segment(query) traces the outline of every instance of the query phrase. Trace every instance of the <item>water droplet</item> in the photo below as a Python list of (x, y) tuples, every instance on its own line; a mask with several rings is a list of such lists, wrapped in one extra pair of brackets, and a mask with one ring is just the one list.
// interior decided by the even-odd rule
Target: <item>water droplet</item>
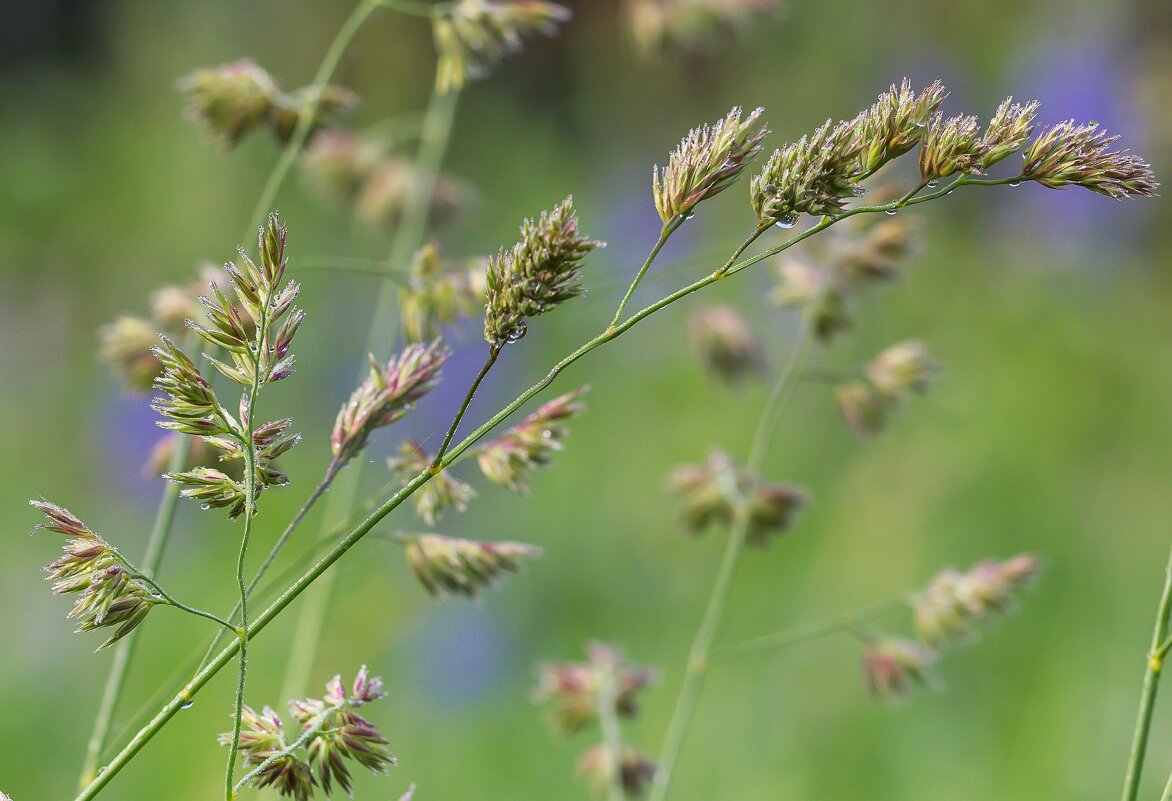
[(796, 214), (789, 214), (780, 218), (774, 223), (777, 228), (787, 229), (793, 228), (796, 224), (798, 219)]
[(179, 707), (182, 710), (186, 710), (191, 708), (195, 705), (193, 701), (188, 701), (184, 703)]
[(201, 510), (207, 511), (211, 509), (211, 508), (210, 504), (205, 503), (200, 505)]
[(888, 216), (894, 216), (898, 213), (896, 209), (887, 209), (884, 213)]
[(688, 213), (682, 216), (684, 221), (693, 219), (697, 215), (694, 211)]
[(926, 183), (926, 187), (932, 189), (937, 188), (939, 184), (939, 180), (931, 180)]
[(523, 322), (510, 331), (506, 338), (506, 342), (510, 344), (515, 343), (525, 336), (527, 332), (527, 327)]
[(1007, 185), (1011, 187), (1011, 188), (1015, 188), (1020, 186), (1021, 185), (1021, 181), (1012, 181)]

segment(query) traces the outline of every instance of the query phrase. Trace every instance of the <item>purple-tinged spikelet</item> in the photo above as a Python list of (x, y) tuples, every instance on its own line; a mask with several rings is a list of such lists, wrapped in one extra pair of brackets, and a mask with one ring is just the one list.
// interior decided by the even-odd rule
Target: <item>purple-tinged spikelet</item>
[[(351, 797), (353, 780), (347, 763), (352, 761), (374, 773), (384, 774), (396, 761), (387, 749), (388, 742), (374, 725), (357, 714), (355, 710), (384, 696), (381, 679), (370, 677), (363, 665), (348, 694), (337, 675), (327, 683), (325, 697), (291, 700), (290, 711), (300, 730), (286, 734), (281, 717), (267, 705), (260, 714), (248, 706), (244, 707), (239, 743), (246, 767), (256, 768), (273, 758), (277, 758), (250, 780), (250, 786), (259, 789), (271, 786), (281, 795), (300, 801), (310, 800), (319, 784), (326, 797), (331, 795), (335, 784)], [(219, 735), (221, 745), (232, 743), (231, 732)]]
[[(449, 470), (443, 470), (417, 489), (411, 497), (417, 514), (429, 526), (433, 526), (449, 510), (463, 512), (476, 493), (470, 485), (452, 476)], [(399, 456), (388, 459), (388, 466), (396, 481), (405, 484), (430, 467), (431, 459), (420, 443), (408, 438), (400, 445)]]
[(520, 572), (524, 563), (539, 557), (542, 552), (540, 548), (523, 543), (509, 541), (489, 542), (446, 537), (433, 534), (408, 535), (406, 545), (408, 561), (414, 575), (427, 592), (433, 596), (456, 595), (473, 598), (493, 586), (509, 574)]
[(372, 354), (369, 358), (370, 368), (368, 376), (341, 408), (335, 422), (331, 438), (332, 451), (336, 460), (343, 462), (350, 460), (365, 447), (373, 430), (390, 425), (405, 416), (417, 401), (433, 389), (439, 378), (439, 370), (450, 354), (437, 340), (428, 345), (412, 344), (388, 361), (385, 367), (378, 364)]
[(643, 796), (654, 778), (657, 768), (655, 763), (630, 746), (623, 746), (620, 751), (617, 777), (612, 752), (604, 745), (599, 745), (591, 748), (583, 754), (578, 763), (578, 773), (603, 798), (618, 779), (624, 794), (627, 798), (638, 798)]
[(1038, 558), (1030, 554), (1022, 554), (1004, 561), (985, 560), (963, 573), (951, 569), (940, 572), (913, 600), (916, 630), (921, 639), (934, 645), (973, 639), (977, 633), (977, 625), (997, 613), (1006, 614), (1016, 610), (1014, 595), (1032, 581), (1039, 570)]
[(67, 536), (62, 555), (44, 569), (56, 595), (80, 593), (67, 617), (79, 620), (78, 633), (113, 627), (113, 632), (97, 649), (104, 649), (128, 634), (142, 622), (152, 607), (160, 601), (147, 584), (131, 568), (107, 541), (87, 526), (69, 510), (44, 501), (32, 500), (30, 504), (45, 514), (48, 521), (36, 527)]
[(855, 122), (834, 124), (829, 121), (809, 135), (774, 151), (761, 171), (751, 179), (750, 197), (761, 228), (776, 225), (785, 228), (794, 226), (801, 214), (834, 216), (845, 207), (847, 201), (862, 194), (863, 190), (857, 183), (858, 176)]
[(894, 637), (886, 637), (865, 643), (862, 659), (862, 669), (865, 686), (871, 695), (889, 701), (898, 700), (918, 686), (931, 687), (939, 684), (933, 669), (938, 657), (934, 651), (918, 641)]
[(1036, 114), (1039, 104), (1036, 100), (1023, 104), (1014, 103), (1011, 97), (1003, 101), (986, 127), (979, 144), (981, 152), (980, 166), (986, 168), (1002, 160), (1020, 149), (1028, 141), (1034, 130)]
[(566, 422), (584, 411), (585, 405), (579, 400), (590, 388), (584, 387), (558, 397), (544, 404), (519, 423), (483, 446), (478, 453), (478, 463), (486, 478), (496, 484), (519, 494), (528, 494), (530, 486), (529, 478), (534, 469), (550, 464), (555, 453), (564, 448), (563, 441), (570, 433)]
[(407, 284), (399, 289), (399, 297), (401, 328), (404, 338), (411, 342), (426, 341), (440, 337), (442, 327), (477, 311), (484, 305), (486, 274), (484, 261), (463, 268), (449, 269), (444, 266), (437, 245), (431, 242), (416, 253), (407, 277)]
[(898, 88), (892, 84), (887, 92), (882, 93), (871, 107), (859, 114), (851, 123), (854, 134), (854, 146), (858, 175), (865, 176), (874, 173), (879, 167), (911, 150), (919, 144), (931, 119), (947, 96), (947, 92), (939, 81), (934, 82), (918, 94), (912, 90), (910, 82), (906, 77)]
[(1118, 199), (1133, 196), (1154, 196), (1159, 186), (1149, 164), (1128, 151), (1111, 148), (1118, 138), (1099, 130), (1097, 123), (1078, 125), (1072, 119), (1043, 130), (1024, 151), (1023, 176), (1053, 189), (1074, 185)]
[(572, 734), (595, 722), (598, 714), (598, 700), (600, 671), (607, 671), (614, 691), (615, 713), (621, 718), (634, 718), (639, 712), (638, 694), (657, 680), (659, 674), (653, 669), (631, 664), (624, 659), (622, 650), (616, 646), (594, 642), (587, 646), (587, 662), (571, 663), (548, 663), (541, 666), (535, 700), (551, 704), (551, 719), (556, 729), (563, 734)]
[(742, 110), (735, 106), (725, 117), (713, 124), (693, 129), (668, 156), (667, 164), (661, 172), (658, 166), (653, 169), (653, 192), (656, 208), (664, 226), (689, 216), (699, 203), (720, 193), (733, 184), (748, 165), (760, 152), (760, 144), (768, 132), (765, 128), (753, 129), (764, 109), (757, 108), (742, 120)]
[(569, 20), (571, 11), (561, 5), (543, 0), (456, 0), (450, 10), (433, 16), (433, 34), (438, 57), (436, 80), (437, 91), (442, 93), (462, 87), (467, 80), (485, 77), (490, 69), (506, 55), (520, 50), (524, 36), (539, 33), (551, 36), (555, 34), (559, 25)]
[(980, 172), (984, 151), (981, 145), (976, 117), (961, 115), (945, 118), (937, 113), (929, 124), (920, 149), (919, 166), (922, 179), (926, 182), (934, 181), (958, 173), (976, 174)]
[(491, 347), (498, 348), (518, 340), (527, 332), (526, 319), (552, 310), (562, 303), (584, 293), (579, 272), (581, 259), (605, 243), (580, 237), (572, 197), (568, 197), (550, 211), (542, 212), (537, 220), (527, 219), (521, 224), (519, 240), (510, 250), (502, 249), (488, 260), (484, 336)]
[(711, 54), (746, 32), (755, 24), (772, 14), (776, 14), (782, 6), (780, 0), (662, 0), (629, 0), (626, 4), (629, 28), (635, 43), (645, 56), (659, 56), (674, 52), (682, 54)]
[(730, 527), (744, 516), (747, 522), (746, 545), (764, 546), (775, 536), (789, 530), (798, 514), (808, 503), (808, 495), (802, 488), (789, 484), (764, 482), (723, 452), (713, 452), (704, 465), (682, 465), (674, 469), (669, 478), (669, 491), (676, 497), (681, 509), (681, 519), (686, 530), (695, 535), (703, 534), (713, 526)]
[(748, 378), (759, 374), (765, 369), (765, 362), (760, 342), (740, 313), (730, 306), (717, 306), (698, 309), (689, 318), (688, 325), (693, 347), (703, 365), (717, 378), (730, 385), (738, 385)]
[(291, 94), (284, 93), (269, 73), (248, 58), (233, 63), (197, 70), (179, 81), (176, 88), (188, 98), (187, 115), (231, 149), (256, 129), (267, 127), (279, 141), (284, 142), (290, 138), (299, 118), (311, 104), (316, 110), (315, 123), (347, 113), (358, 104), (358, 97), (349, 91), (335, 86), (327, 86), (319, 93), (307, 87)]
[(851, 429), (861, 436), (875, 435), (885, 427), (891, 414), (913, 394), (924, 394), (929, 390), (941, 365), (931, 356), (925, 344), (919, 341), (910, 340), (897, 343), (883, 350), (865, 366), (862, 377), (841, 382), (835, 388), (835, 397), (844, 420)]

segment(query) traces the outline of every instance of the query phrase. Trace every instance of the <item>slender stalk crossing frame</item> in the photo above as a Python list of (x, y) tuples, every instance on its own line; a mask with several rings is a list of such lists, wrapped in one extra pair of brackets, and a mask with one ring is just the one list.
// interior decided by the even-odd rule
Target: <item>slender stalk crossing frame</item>
[[(1125, 775), (1121, 801), (1135, 801), (1139, 791), (1160, 679), (1164, 668), (1172, 609), (1172, 553), (1165, 569), (1164, 583), (1157, 609), (1150, 649), (1148, 655), (1131, 749)], [(1172, 777), (1163, 795), (1164, 801), (1172, 797)]]

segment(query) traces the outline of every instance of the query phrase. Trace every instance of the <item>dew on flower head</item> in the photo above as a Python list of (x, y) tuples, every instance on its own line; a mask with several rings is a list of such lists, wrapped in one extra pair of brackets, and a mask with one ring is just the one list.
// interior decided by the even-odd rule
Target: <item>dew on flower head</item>
[(935, 188), (939, 185), (939, 181), (934, 179), (927, 182), (926, 185), (927, 188)]

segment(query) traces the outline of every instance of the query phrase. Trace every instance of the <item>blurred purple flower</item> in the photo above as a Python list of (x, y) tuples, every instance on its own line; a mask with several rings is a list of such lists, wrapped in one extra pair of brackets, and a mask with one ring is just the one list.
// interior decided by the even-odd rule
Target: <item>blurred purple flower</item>
[[(1041, 98), (1039, 122), (1046, 125), (1072, 118), (1079, 122), (1099, 121), (1109, 132), (1127, 132), (1119, 144), (1141, 154), (1146, 152), (1147, 115), (1133, 105), (1129, 87), (1135, 84), (1131, 60), (1127, 56), (1127, 45), (1113, 25), (1080, 25), (1088, 34), (1076, 40), (1033, 39), (1042, 44), (1038, 50), (1025, 54), (1017, 74), (1008, 81), (1018, 99)], [(1027, 229), (1050, 249), (1061, 251), (1067, 257), (1082, 254), (1083, 263), (1111, 263), (1095, 258), (1105, 253), (1136, 248), (1136, 231), (1143, 228), (1150, 212), (1142, 211), (1137, 204), (1113, 203), (1100, 196), (1075, 189), (1054, 192), (1032, 186), (1010, 194), (997, 204), (993, 228), (1001, 230)], [(1013, 239), (1019, 235), (1012, 233), (1006, 238)]]

